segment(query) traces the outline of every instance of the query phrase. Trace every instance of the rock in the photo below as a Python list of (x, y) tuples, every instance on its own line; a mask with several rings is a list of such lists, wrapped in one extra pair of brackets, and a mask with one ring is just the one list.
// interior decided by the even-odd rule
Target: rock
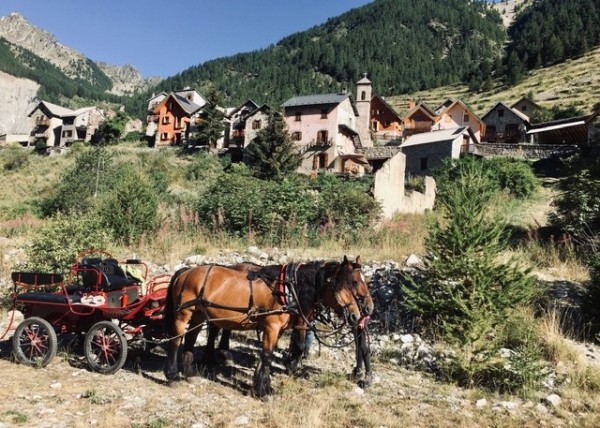
[(560, 396), (556, 394), (551, 394), (545, 398), (545, 401), (555, 407), (559, 406), (561, 404), (562, 400)]
[(480, 409), (486, 407), (488, 403), (486, 399), (484, 398), (477, 400), (476, 405), (476, 407)]
[(400, 341), (404, 344), (409, 344), (414, 342), (414, 338), (413, 335), (409, 334), (405, 334), (400, 337)]
[(423, 263), (421, 259), (417, 256), (415, 254), (411, 254), (407, 259), (405, 263), (406, 266), (408, 267), (412, 267), (421, 266)]
[(234, 425), (238, 426), (247, 425), (249, 424), (249, 417), (245, 415), (241, 415), (237, 417), (236, 418), (234, 421)]
[(501, 348), (498, 352), (501, 358), (504, 358), (508, 359), (509, 358), (515, 354), (515, 351), (512, 350), (507, 348)]
[(62, 384), (58, 382), (53, 382), (50, 386), (50, 388), (57, 389), (61, 388), (62, 386)]
[(356, 386), (353, 391), (355, 394), (361, 396), (365, 394), (365, 390), (364, 389), (359, 387), (360, 386)]
[(538, 403), (535, 407), (536, 411), (537, 411), (540, 413), (548, 413), (548, 411), (549, 411), (547, 407), (541, 403)]

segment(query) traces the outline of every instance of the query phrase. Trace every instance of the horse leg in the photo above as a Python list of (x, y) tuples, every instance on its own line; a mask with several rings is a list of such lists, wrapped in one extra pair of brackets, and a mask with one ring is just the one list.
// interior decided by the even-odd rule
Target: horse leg
[(169, 341), (168, 348), (167, 362), (164, 369), (165, 378), (170, 382), (176, 380), (179, 375), (177, 360), (178, 352), (180, 346), (183, 339), (183, 335), (189, 319), (190, 315), (178, 313), (174, 322), (170, 329), (169, 333), (172, 338), (174, 338)]
[(204, 316), (202, 312), (198, 311), (193, 314), (190, 321), (190, 325), (188, 331), (185, 335), (183, 355), (183, 374), (185, 378), (191, 377), (197, 375), (197, 371), (194, 365), (194, 361), (193, 350), (203, 322), (204, 322)]
[(280, 330), (278, 326), (266, 326), (263, 335), (263, 348), (260, 356), (260, 360), (253, 377), (253, 392), (256, 397), (263, 397), (273, 393), (273, 389), (271, 385), (271, 376), (270, 371), (274, 355), (273, 352), (277, 342)]
[(216, 339), (220, 329), (219, 327), (213, 324), (209, 323), (208, 326), (208, 335), (206, 347), (205, 347), (203, 356), (200, 362), (202, 373), (208, 377), (213, 378), (215, 374), (214, 371), (216, 363), (215, 346)]
[(292, 333), (290, 340), (289, 353), (284, 364), (286, 368), (286, 372), (290, 375), (292, 375), (298, 371), (304, 352), (306, 344), (305, 345), (306, 335), (306, 330), (301, 328), (295, 328)]
[(219, 342), (218, 349), (218, 362), (224, 364), (230, 357), (229, 351), (230, 347), (230, 342), (231, 330), (221, 330), (221, 338)]

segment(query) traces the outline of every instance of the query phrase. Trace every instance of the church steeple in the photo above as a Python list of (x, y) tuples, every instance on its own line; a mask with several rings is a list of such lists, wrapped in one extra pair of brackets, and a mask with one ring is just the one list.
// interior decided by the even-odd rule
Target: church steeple
[(367, 73), (364, 73), (363, 78), (356, 82), (357, 92), (356, 101), (356, 105), (358, 113), (357, 128), (363, 147), (372, 147), (373, 145), (370, 135), (370, 109), (372, 94), (372, 82), (367, 77)]

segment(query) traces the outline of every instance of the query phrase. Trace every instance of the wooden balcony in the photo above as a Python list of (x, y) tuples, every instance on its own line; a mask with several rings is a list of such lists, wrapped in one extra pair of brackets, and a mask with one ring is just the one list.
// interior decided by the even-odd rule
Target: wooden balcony
[(35, 121), (35, 126), (50, 126), (50, 119), (48, 118), (37, 118)]

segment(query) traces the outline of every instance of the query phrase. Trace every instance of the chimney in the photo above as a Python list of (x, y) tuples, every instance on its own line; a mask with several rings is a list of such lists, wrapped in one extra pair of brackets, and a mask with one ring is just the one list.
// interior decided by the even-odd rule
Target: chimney
[(409, 101), (409, 110), (411, 110), (415, 108), (416, 107), (416, 103), (414, 98), (411, 98)]

